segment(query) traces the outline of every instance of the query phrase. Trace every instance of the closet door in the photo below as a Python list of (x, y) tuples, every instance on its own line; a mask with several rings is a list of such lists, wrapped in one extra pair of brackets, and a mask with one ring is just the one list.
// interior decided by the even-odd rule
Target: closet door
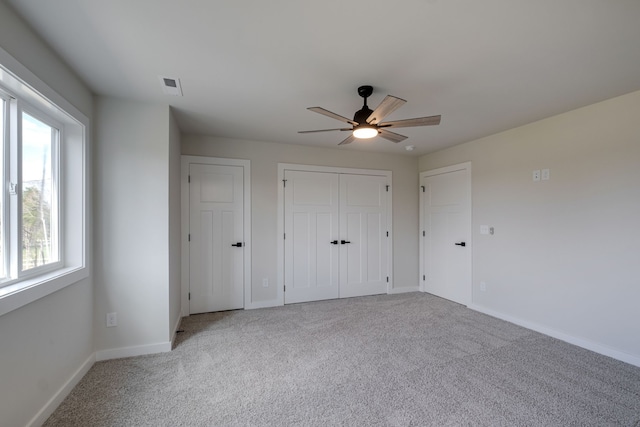
[(340, 237), (341, 241), (340, 250), (340, 298), (379, 294), (387, 292), (388, 263), (387, 224), (387, 179), (383, 176), (340, 174)]
[(292, 303), (339, 298), (338, 280), (338, 256), (339, 252), (338, 229), (338, 174), (328, 173), (286, 170), (285, 175), (285, 204), (284, 208), (285, 222), (285, 304)]
[(387, 199), (387, 178), (383, 176), (285, 170), (284, 205), (284, 304), (386, 293), (388, 282), (388, 260)]

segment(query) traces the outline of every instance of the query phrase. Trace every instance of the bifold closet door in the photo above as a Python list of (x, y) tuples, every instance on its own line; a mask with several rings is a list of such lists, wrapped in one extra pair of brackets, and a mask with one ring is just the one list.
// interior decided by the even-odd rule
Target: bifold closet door
[(387, 178), (379, 176), (286, 170), (285, 175), (284, 209), (285, 239), (285, 295), (285, 303), (290, 303), (387, 293), (388, 260), (387, 207)]

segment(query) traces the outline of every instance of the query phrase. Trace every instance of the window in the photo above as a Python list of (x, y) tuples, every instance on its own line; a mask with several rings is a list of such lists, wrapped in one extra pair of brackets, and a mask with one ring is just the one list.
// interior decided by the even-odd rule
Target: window
[[(4, 208), (5, 205), (4, 200), (4, 194), (0, 194), (0, 278), (6, 278), (6, 269), (5, 269), (7, 254), (4, 242), (5, 238), (4, 227), (5, 229)], [(8, 117), (8, 111), (6, 107), (7, 101), (5, 96), (0, 91), (0, 111), (1, 115), (0, 120), (0, 141), (4, 147), (6, 138), (7, 135), (5, 123)], [(4, 166), (3, 153), (4, 150), (0, 150), (0, 177), (4, 177), (3, 164)]]
[(20, 245), (22, 258), (20, 271), (24, 272), (43, 266), (51, 265), (60, 261), (58, 239), (58, 200), (57, 193), (58, 183), (57, 150), (60, 131), (59, 126), (55, 127), (44, 122), (23, 111), (21, 121), (21, 139), (19, 143), (21, 151), (21, 172), (22, 178), (18, 185), (21, 195), (21, 234), (22, 239)]
[[(86, 176), (88, 159), (86, 139), (88, 120), (85, 116), (7, 54), (0, 49), (0, 275), (0, 315), (10, 311), (88, 277), (87, 258), (87, 229), (86, 213), (89, 207)], [(12, 69), (2, 62), (9, 61)], [(18, 76), (26, 76), (26, 81)], [(43, 92), (52, 98), (43, 96)]]
[(3, 216), (2, 221), (0, 246), (2, 250), (0, 285), (57, 268), (62, 265), (60, 246), (59, 219), (59, 167), (58, 150), (62, 126), (53, 118), (37, 110), (3, 89), (0, 93), (3, 101), (3, 142), (2, 153), (4, 169), (2, 175), (3, 187), (2, 208)]

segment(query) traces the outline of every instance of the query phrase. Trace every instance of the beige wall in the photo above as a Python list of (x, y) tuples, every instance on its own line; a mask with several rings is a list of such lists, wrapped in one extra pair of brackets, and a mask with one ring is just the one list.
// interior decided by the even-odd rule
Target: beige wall
[[(638, 364), (640, 360), (640, 244), (640, 92), (636, 92), (521, 127), (421, 157), (418, 168), (423, 171), (468, 161), (472, 161), (473, 247), (473, 305), (570, 338), (576, 342)], [(550, 168), (550, 181), (532, 182), (532, 170)], [(479, 235), (480, 224), (495, 226), (495, 236)], [(487, 281), (485, 293), (479, 290), (479, 281)]]
[(394, 291), (417, 290), (418, 284), (418, 207), (417, 203), (418, 185), (417, 158), (400, 155), (393, 155), (338, 149), (314, 148), (301, 146), (190, 135), (182, 135), (182, 154), (227, 158), (246, 159), (251, 160), (252, 213), (252, 301), (257, 302), (275, 301), (276, 287), (262, 288), (262, 278), (268, 278), (270, 284), (275, 284), (277, 279), (277, 191), (278, 187), (277, 172), (277, 163), (287, 163), (367, 169), (390, 170), (393, 175), (393, 263)]

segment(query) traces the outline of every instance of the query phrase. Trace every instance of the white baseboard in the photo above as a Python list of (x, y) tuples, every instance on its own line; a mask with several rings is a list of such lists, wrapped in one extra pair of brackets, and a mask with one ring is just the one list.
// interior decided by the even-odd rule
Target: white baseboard
[(569, 335), (565, 333), (528, 321), (498, 312), (474, 304), (470, 304), (468, 308), (488, 315), (526, 328), (566, 342), (609, 357), (640, 367), (640, 357), (636, 356), (587, 340)]
[(391, 288), (388, 293), (389, 294), (399, 294), (403, 293), (416, 292), (420, 291), (420, 290), (419, 286), (404, 286), (406, 287)]
[(45, 405), (28, 423), (26, 427), (41, 426), (62, 402), (84, 376), (94, 364), (96, 360), (95, 353), (92, 353)]
[(113, 349), (101, 350), (96, 352), (96, 361), (100, 361), (120, 358), (144, 355), (166, 352), (170, 352), (172, 348), (172, 341), (164, 342), (153, 344), (137, 346), (125, 347)]

